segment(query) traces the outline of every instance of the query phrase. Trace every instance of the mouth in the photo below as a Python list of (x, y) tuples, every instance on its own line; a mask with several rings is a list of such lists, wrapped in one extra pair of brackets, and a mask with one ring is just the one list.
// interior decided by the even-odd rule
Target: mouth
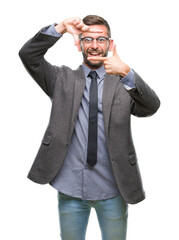
[(102, 55), (102, 53), (100, 52), (88, 52), (88, 57), (101, 57)]

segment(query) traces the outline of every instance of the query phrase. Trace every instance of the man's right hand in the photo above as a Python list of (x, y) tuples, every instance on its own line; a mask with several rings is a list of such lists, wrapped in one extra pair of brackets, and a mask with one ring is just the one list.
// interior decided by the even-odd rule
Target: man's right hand
[(79, 43), (79, 39), (78, 35), (84, 32), (101, 32), (94, 29), (90, 26), (85, 25), (82, 20), (82, 19), (78, 17), (73, 17), (75, 18), (69, 18), (60, 23), (55, 26), (56, 31), (59, 33), (63, 34), (67, 32), (71, 34), (74, 38), (75, 45), (76, 47)]

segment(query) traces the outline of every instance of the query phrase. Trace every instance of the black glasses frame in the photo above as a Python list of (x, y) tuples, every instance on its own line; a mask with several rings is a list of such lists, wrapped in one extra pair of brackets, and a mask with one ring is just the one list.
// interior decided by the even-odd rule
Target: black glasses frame
[(111, 40), (110, 39), (110, 38), (99, 36), (101, 37), (95, 38), (89, 37), (85, 37), (81, 38), (80, 36), (80, 41), (83, 41), (88, 38), (92, 40), (88, 43), (92, 43), (95, 39), (98, 43), (100, 43), (99, 39), (105, 39), (107, 41)]

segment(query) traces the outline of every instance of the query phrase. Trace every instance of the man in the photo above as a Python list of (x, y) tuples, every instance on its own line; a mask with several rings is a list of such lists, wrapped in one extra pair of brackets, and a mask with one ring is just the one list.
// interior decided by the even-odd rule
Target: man
[[(44, 91), (52, 100), (52, 108), (50, 120), (39, 150), (28, 176), (33, 181), (41, 184), (50, 183), (58, 192), (61, 235), (63, 240), (84, 240), (91, 207), (95, 207), (103, 240), (126, 240), (128, 203), (133, 204), (142, 201), (145, 197), (134, 147), (131, 134), (130, 121), (131, 114), (140, 117), (146, 117), (155, 113), (159, 107), (160, 102), (154, 91), (143, 81), (139, 75), (120, 59), (114, 42), (111, 38), (110, 28), (106, 20), (96, 15), (89, 15), (82, 20), (77, 17), (67, 19), (58, 24), (54, 24), (44, 28), (39, 32), (22, 47), (19, 54), (27, 70)], [(74, 37), (75, 44), (83, 56), (83, 63), (76, 71), (64, 66), (53, 66), (44, 59), (45, 54), (66, 31)], [(112, 57), (108, 57), (108, 51), (113, 51)]]

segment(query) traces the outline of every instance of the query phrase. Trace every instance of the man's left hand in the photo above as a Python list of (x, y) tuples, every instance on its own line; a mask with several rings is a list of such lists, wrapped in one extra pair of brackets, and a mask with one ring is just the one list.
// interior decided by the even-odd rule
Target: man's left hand
[(116, 49), (116, 45), (114, 45), (113, 50), (113, 56), (109, 57), (88, 57), (89, 62), (90, 60), (95, 61), (99, 61), (103, 62), (106, 72), (107, 73), (111, 75), (120, 75), (121, 77), (125, 77), (128, 73), (130, 71), (130, 67), (121, 60), (118, 54)]

